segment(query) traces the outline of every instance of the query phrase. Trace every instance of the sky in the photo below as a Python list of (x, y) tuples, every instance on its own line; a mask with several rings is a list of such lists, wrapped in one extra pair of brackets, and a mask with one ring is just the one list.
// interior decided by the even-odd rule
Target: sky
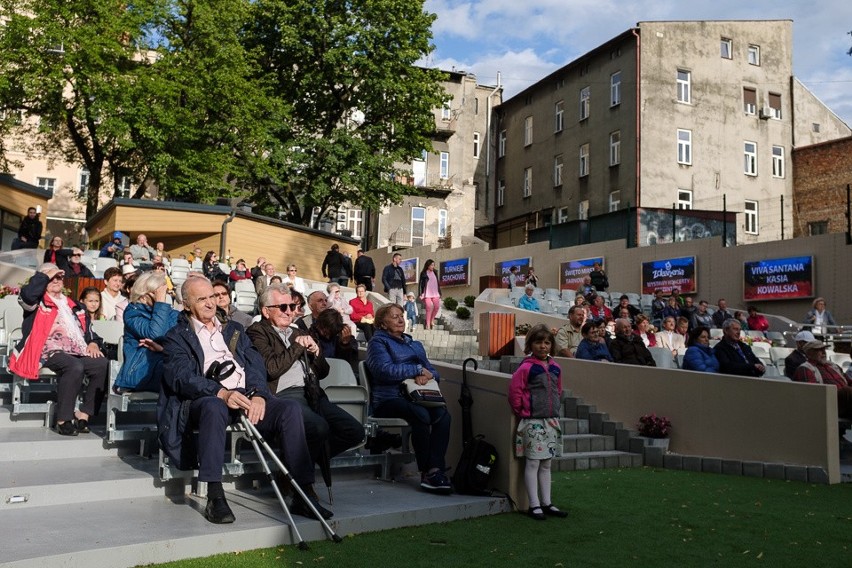
[(634, 26), (640, 21), (677, 20), (793, 20), (793, 69), (797, 78), (851, 127), (852, 119), (852, 57), (846, 54), (852, 45), (852, 0), (823, 0), (819, 3), (800, 0), (716, 0), (712, 2), (693, 3), (680, 0), (467, 0), (426, 0), (424, 9), (437, 15), (433, 28), (435, 50), (424, 63), (430, 66), (474, 73), (480, 84), (495, 85), (500, 71), (505, 100), (581, 55)]

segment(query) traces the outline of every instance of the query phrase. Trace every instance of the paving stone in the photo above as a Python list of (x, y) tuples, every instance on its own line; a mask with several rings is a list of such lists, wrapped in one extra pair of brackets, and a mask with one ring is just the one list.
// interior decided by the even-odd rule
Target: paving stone
[(792, 481), (808, 482), (808, 467), (806, 466), (787, 465), (785, 468), (785, 479)]
[(694, 456), (691, 455), (687, 456), (683, 456), (682, 461), (682, 469), (686, 471), (701, 472), (702, 468), (702, 460), (701, 456)]
[(591, 440), (588, 438), (579, 438), (576, 442), (577, 452), (587, 452), (591, 451)]
[(634, 464), (633, 459), (634, 455), (630, 454), (623, 454), (618, 456), (618, 467), (622, 468), (626, 468), (633, 467)]
[(577, 439), (565, 436), (563, 439), (563, 452), (567, 454), (569, 453), (573, 453), (577, 452)]
[(577, 407), (579, 403), (579, 399), (573, 397), (569, 397), (563, 400), (563, 412), (565, 417), (572, 418), (577, 418)]
[(784, 464), (772, 463), (765, 463), (764, 466), (763, 477), (770, 479), (785, 479), (785, 468)]
[(601, 434), (614, 437), (616, 435), (616, 431), (623, 428), (623, 423), (610, 420), (603, 421), (602, 430)]
[(604, 468), (617, 468), (619, 465), (619, 456), (608, 456), (604, 458)]
[(742, 462), (739, 460), (722, 460), (722, 473), (728, 475), (735, 475), (739, 476), (743, 475), (743, 471)]
[(823, 468), (819, 467), (808, 467), (807, 472), (808, 482), (810, 483), (829, 484), (829, 478), (827, 472)]
[(682, 470), (682, 456), (677, 454), (665, 454), (663, 458), (663, 463), (665, 468), (667, 469)]
[(742, 464), (742, 475), (750, 477), (764, 477), (764, 466), (763, 462), (743, 461)]
[(583, 419), (590, 419), (591, 413), (596, 412), (596, 407), (597, 406), (583, 403), (577, 405), (577, 417)]
[(561, 419), (561, 425), (562, 431), (564, 435), (569, 435), (578, 434), (579, 424), (577, 420), (573, 419)]
[(631, 453), (643, 454), (645, 448), (645, 444), (643, 439), (638, 437), (634, 437), (629, 440), (629, 446), (628, 451)]
[(635, 431), (627, 429), (618, 429), (615, 434), (615, 446), (617, 450), (626, 452), (630, 451), (630, 440), (636, 436)]
[(664, 459), (665, 453), (661, 447), (646, 447), (644, 454), (644, 464), (650, 467), (662, 468), (664, 465)]
[(722, 472), (722, 461), (720, 458), (702, 457), (701, 467), (703, 472), (721, 474)]
[(606, 446), (606, 438), (602, 437), (598, 437), (590, 439), (590, 451), (604, 451), (608, 449)]
[(591, 432), (597, 434), (603, 434), (603, 422), (609, 419), (609, 415), (607, 413), (597, 412), (590, 412), (589, 416), (590, 430)]
[(577, 470), (586, 470), (590, 469), (590, 458), (579, 458), (574, 461), (576, 471)]

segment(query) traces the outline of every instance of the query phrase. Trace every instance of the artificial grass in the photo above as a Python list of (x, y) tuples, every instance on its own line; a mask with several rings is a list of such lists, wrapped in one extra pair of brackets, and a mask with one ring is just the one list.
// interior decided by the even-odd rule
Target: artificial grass
[(802, 483), (646, 468), (631, 469), (554, 472), (553, 502), (571, 513), (569, 518), (538, 522), (518, 513), (355, 535), (336, 545), (328, 541), (310, 543), (311, 551), (301, 552), (293, 545), (164, 564), (169, 568), (317, 566), (342, 567), (436, 567), (477, 566), (500, 567), (637, 566), (852, 566), (852, 485), (825, 486)]

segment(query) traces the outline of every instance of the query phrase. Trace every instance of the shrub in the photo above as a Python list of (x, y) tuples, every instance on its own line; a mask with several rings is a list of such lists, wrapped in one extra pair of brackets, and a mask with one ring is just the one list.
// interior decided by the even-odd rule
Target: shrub
[(451, 311), (455, 311), (458, 306), (458, 301), (451, 297), (446, 297), (443, 301), (444, 308)]
[(476, 296), (472, 295), (467, 295), (469, 296), (465, 296), (464, 301), (465, 306), (469, 308), (473, 308), (475, 304), (475, 302)]
[(530, 330), (532, 326), (528, 323), (523, 323), (516, 326), (516, 336), (526, 336), (526, 335)]
[(660, 417), (653, 413), (640, 417), (637, 427), (640, 435), (651, 438), (667, 438), (671, 432), (672, 426), (671, 421), (666, 417)]
[(471, 313), (469, 309), (463, 306), (461, 306), (456, 309), (456, 316), (460, 319), (464, 320), (470, 318)]

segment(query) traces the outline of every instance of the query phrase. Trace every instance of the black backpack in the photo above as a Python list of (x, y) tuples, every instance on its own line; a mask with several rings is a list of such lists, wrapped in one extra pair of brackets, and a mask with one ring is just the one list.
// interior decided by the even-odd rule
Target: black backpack
[(489, 487), (489, 482), (498, 458), (496, 448), (491, 444), (485, 441), (481, 434), (464, 443), (463, 451), (454, 473), (452, 481), (456, 492), (462, 494), (480, 496), (493, 494)]

